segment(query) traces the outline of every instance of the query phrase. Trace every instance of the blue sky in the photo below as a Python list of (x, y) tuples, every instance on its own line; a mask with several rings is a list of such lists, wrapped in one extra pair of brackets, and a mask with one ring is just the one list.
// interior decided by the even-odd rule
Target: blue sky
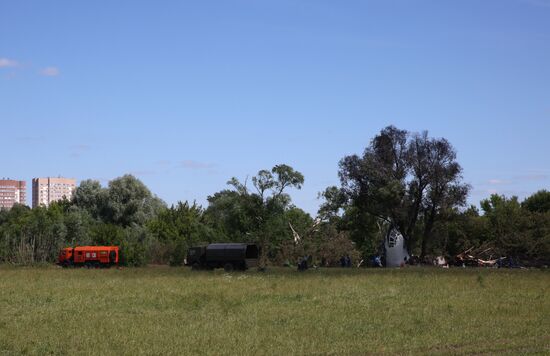
[(128, 172), (136, 175), (165, 201), (193, 200), (206, 205), (206, 197), (223, 188), (232, 175), (241, 179), (279, 163), (288, 163), (305, 175), (304, 189), (292, 193), (295, 204), (314, 214), (318, 208), (317, 192), (338, 182), (337, 163), (345, 155), (361, 152), (376, 133), (389, 124), (412, 131), (428, 130), (431, 136), (448, 138), (458, 152), (458, 159), (464, 169), (464, 180), (473, 186), (469, 202), (474, 203), (494, 192), (524, 197), (542, 188), (550, 189), (550, 0), (515, 0), (237, 1), (0, 1), (0, 177), (29, 180), (37, 176), (61, 176), (107, 181)]

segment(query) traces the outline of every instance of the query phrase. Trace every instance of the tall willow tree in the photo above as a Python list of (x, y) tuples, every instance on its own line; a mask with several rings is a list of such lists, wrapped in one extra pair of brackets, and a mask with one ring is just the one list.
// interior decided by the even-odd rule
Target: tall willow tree
[[(465, 204), (469, 186), (462, 183), (461, 168), (456, 159), (456, 151), (446, 139), (429, 137), (427, 132), (413, 134), (389, 125), (372, 139), (362, 155), (351, 155), (343, 158), (339, 165), (340, 188), (329, 187), (323, 195), (329, 198), (322, 208), (327, 212), (339, 207), (353, 212), (354, 216), (371, 216), (381, 220), (390, 222), (402, 232), (411, 248), (420, 240), (420, 253), (422, 257), (426, 255), (436, 225), (444, 222), (451, 211)], [(333, 203), (340, 201), (340, 205)]]

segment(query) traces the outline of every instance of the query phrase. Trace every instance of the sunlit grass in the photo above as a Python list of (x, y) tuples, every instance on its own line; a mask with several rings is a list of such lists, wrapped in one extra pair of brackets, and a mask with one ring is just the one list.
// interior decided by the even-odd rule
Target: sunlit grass
[(227, 274), (220, 270), (213, 272), (193, 272), (187, 269), (169, 267), (102, 270), (0, 267), (0, 354), (83, 354), (218, 354), (228, 355), (251, 354), (289, 354), (448, 353), (454, 354), (550, 352), (550, 272), (534, 270), (496, 270), (411, 268), (390, 270), (319, 269), (301, 273), (288, 269), (273, 269), (265, 273), (255, 271)]

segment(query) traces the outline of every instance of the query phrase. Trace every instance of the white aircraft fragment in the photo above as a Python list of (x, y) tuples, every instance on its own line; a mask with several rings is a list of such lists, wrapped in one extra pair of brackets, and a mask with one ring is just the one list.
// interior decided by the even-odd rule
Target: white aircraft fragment
[(408, 261), (410, 257), (406, 248), (405, 244), (405, 240), (402, 234), (395, 228), (391, 228), (388, 232), (384, 244), (385, 248), (386, 260), (386, 267), (399, 267), (403, 265)]

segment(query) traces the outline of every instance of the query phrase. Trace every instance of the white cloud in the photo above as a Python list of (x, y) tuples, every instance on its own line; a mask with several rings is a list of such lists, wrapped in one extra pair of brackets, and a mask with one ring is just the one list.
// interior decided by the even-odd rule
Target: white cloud
[(162, 166), (167, 167), (165, 166), (170, 166), (171, 164), (172, 163), (168, 160), (159, 160), (154, 163), (157, 165)]
[(69, 147), (69, 148), (73, 150), (80, 151), (86, 151), (90, 149), (91, 147), (90, 145), (86, 144), (76, 144)]
[(58, 76), (59, 74), (60, 73), (58, 68), (54, 67), (47, 67), (43, 69), (39, 72), (44, 76), (50, 76), (50, 77), (54, 76)]
[(135, 176), (143, 176), (154, 175), (157, 173), (153, 170), (143, 169), (145, 170), (138, 170), (132, 171), (129, 173)]
[(532, 174), (528, 174), (520, 176), (517, 176), (516, 179), (526, 181), (541, 181), (546, 180), (550, 178), (550, 175), (541, 173), (534, 173)]
[(496, 185), (511, 184), (511, 182), (506, 180), (496, 179), (491, 179), (487, 182), (491, 185)]
[(17, 61), (6, 58), (0, 58), (0, 68), (5, 67), (15, 67), (19, 66), (19, 63)]
[(91, 146), (90, 146), (86, 144), (74, 144), (76, 145), (69, 146), (70, 156), (74, 158), (78, 158), (83, 154), (91, 149)]
[(21, 137), (16, 137), (16, 140), (19, 141), (27, 143), (34, 143), (46, 141), (46, 137), (44, 136), (19, 136)]
[(214, 167), (214, 165), (210, 163), (200, 162), (192, 160), (185, 160), (181, 162), (181, 166), (184, 168), (197, 170), (204, 169), (210, 169)]
[(534, 6), (549, 8), (550, 8), (550, 0), (525, 0), (523, 1)]

